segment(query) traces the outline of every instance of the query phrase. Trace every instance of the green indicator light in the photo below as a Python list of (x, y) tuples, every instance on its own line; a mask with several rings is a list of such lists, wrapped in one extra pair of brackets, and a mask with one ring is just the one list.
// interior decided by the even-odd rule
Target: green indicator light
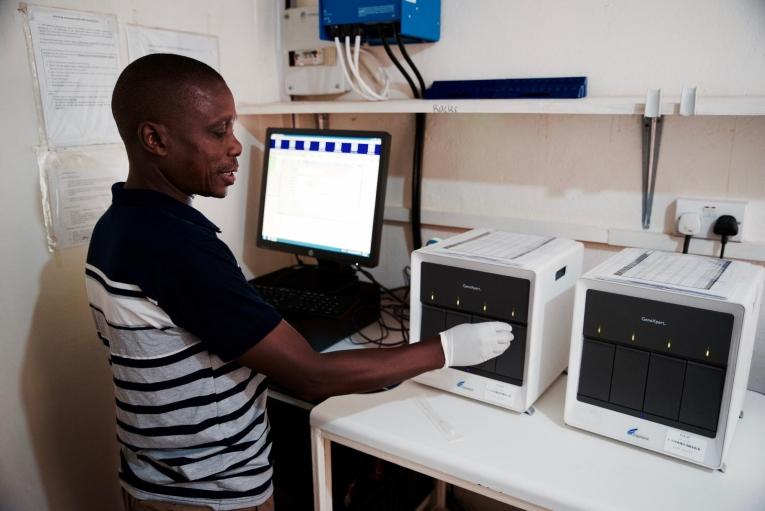
[(671, 340), (672, 339), (668, 340), (667, 344), (667, 348), (668, 350), (671, 349)]
[(708, 346), (705, 353), (706, 358), (707, 357), (711, 356), (710, 355), (710, 349)]
[(635, 342), (634, 341), (636, 340), (636, 336), (634, 332), (631, 335), (631, 341)]
[(602, 327), (599, 325), (597, 328), (597, 333), (599, 336), (602, 332)]
[(511, 317), (515, 317), (516, 313), (516, 312), (515, 308), (512, 308), (511, 313)]

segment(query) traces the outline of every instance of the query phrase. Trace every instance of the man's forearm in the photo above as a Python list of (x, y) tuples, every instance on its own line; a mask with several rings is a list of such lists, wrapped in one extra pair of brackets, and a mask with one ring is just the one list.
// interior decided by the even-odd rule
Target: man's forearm
[(321, 399), (334, 395), (353, 393), (378, 389), (444, 366), (471, 366), (498, 356), (508, 348), (513, 338), (511, 325), (498, 321), (457, 325), (436, 336), (414, 344), (396, 348), (350, 350), (323, 354), (315, 352), (304, 338), (283, 319), (268, 335), (237, 359), (242, 364), (255, 369), (307, 399)]
[(435, 337), (414, 344), (396, 348), (376, 349), (366, 349), (332, 352), (319, 355), (317, 364), (307, 377), (311, 384), (307, 388), (309, 395), (304, 397), (315, 399), (322, 399), (330, 396), (374, 390), (409, 379), (423, 372), (444, 367), (444, 354), (439, 338)]

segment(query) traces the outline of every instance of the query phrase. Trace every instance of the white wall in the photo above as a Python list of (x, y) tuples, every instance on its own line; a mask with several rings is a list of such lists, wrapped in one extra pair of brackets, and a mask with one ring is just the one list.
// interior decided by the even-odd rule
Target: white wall
[[(51, 254), (46, 250), (38, 175), (33, 150), (38, 142), (33, 87), (22, 29), (24, 17), (16, 11), (17, 2), (0, 1), (0, 96), (0, 167), (7, 181), (0, 189), (0, 283), (0, 454), (0, 507), (4, 510), (43, 510), (120, 509), (111, 376), (103, 347), (95, 336), (83, 282), (84, 246)], [(258, 102), (278, 100), (275, 82), (261, 78), (276, 75), (274, 53), (275, 3), (234, 0), (222, 3), (211, 0), (176, 1), (38, 0), (34, 4), (117, 14), (124, 50), (124, 22), (219, 35), (222, 72), (238, 100)], [(244, 214), (254, 138), (240, 127), (236, 129), (244, 148), (238, 182), (225, 201), (201, 200), (196, 205), (224, 230), (222, 237), (240, 258), (244, 247)]]
[(647, 88), (662, 88), (665, 94), (680, 95), (683, 86), (698, 86), (700, 95), (765, 95), (765, 28), (765, 4), (758, 0), (737, 0), (733, 2), (714, 0), (646, 0), (635, 2), (624, 0), (531, 1), (515, 0), (442, 0), (442, 41), (422, 52), (428, 56), (418, 63), (430, 79), (502, 78), (588, 75), (590, 96), (644, 96)]
[[(412, 45), (408, 48), (426, 81), (569, 76), (587, 76), (589, 96), (644, 96), (649, 89), (661, 88), (666, 96), (680, 96), (683, 87), (698, 87), (697, 96), (765, 96), (765, 3), (759, 0), (722, 1), (718, 0), (644, 0), (637, 2), (626, 0), (441, 0), (441, 39), (435, 44)], [(409, 96), (409, 87), (391, 65), (388, 71), (396, 77), (398, 95)], [(316, 5), (318, 0), (298, 0), (300, 6)]]

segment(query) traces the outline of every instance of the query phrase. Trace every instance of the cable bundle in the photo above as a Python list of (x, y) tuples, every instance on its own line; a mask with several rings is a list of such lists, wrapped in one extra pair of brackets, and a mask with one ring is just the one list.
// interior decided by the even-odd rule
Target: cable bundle
[[(360, 47), (361, 36), (357, 34), (354, 39), (354, 49), (352, 54), (351, 49), (350, 36), (346, 35), (344, 49), (339, 37), (334, 38), (335, 46), (337, 51), (339, 64), (342, 69), (346, 79), (354, 92), (371, 101), (389, 100), (390, 79), (382, 64), (373, 53), (366, 49)], [(382, 85), (382, 90), (376, 93), (366, 82), (362, 77), (360, 70), (360, 57), (362, 54), (372, 60), (377, 64), (377, 74), (376, 78), (378, 83)]]
[[(377, 101), (389, 99), (390, 81), (379, 60), (369, 51), (360, 47), (361, 36), (358, 32), (354, 37), (353, 53), (351, 50), (350, 35), (345, 35), (345, 48), (341, 44), (339, 35), (334, 37), (340, 65), (350, 85), (355, 92), (368, 100)], [(419, 99), (423, 97), (425, 85), (422, 75), (408, 54), (396, 24), (380, 24), (372, 26), (382, 43), (386, 54), (409, 84), (413, 97)], [(415, 135), (413, 160), (411, 207), (411, 222), (413, 247), (414, 251), (422, 246), (421, 215), (422, 160), (423, 161), (426, 118), (424, 113), (417, 113), (415, 119)], [(363, 80), (359, 68), (361, 53), (374, 59), (378, 66), (378, 80), (382, 85), (382, 91), (376, 92)], [(388, 43), (388, 39), (391, 35), (395, 38), (398, 48), (407, 64), (412, 69), (417, 81), (417, 85), (396, 56)]]
[[(386, 288), (375, 279), (372, 274), (356, 265), (353, 268), (379, 287), (381, 295), (380, 316), (377, 322), (380, 334), (376, 337), (371, 337), (360, 331), (357, 334), (362, 340), (351, 338), (351, 342), (358, 345), (369, 344), (374, 344), (380, 347), (393, 347), (406, 345), (409, 341), (408, 335), (409, 327), (409, 284), (393, 289)], [(401, 332), (401, 340), (394, 342), (384, 342), (389, 336), (391, 332)], [(405, 275), (408, 280), (408, 275), (405, 269)]]

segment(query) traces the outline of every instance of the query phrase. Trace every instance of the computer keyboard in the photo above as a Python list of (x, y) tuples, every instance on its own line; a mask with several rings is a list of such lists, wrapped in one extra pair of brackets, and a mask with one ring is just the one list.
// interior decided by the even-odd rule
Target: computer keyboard
[(254, 284), (255, 289), (260, 293), (263, 298), (281, 312), (299, 313), (332, 318), (339, 317), (352, 308), (356, 301), (353, 297), (312, 291), (302, 289), (270, 286)]

